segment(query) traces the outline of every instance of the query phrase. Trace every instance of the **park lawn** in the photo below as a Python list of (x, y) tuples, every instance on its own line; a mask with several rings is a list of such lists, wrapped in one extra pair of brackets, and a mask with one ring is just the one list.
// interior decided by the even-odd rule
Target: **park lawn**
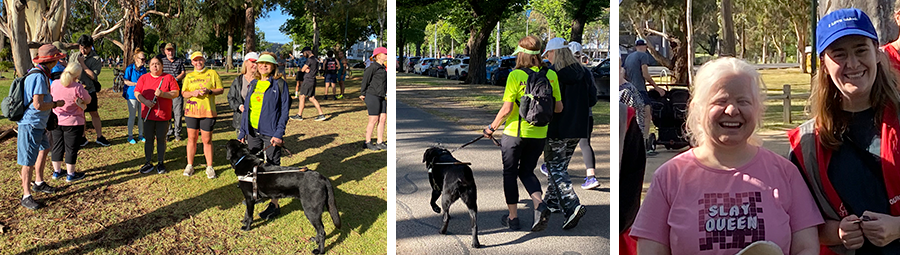
[[(470, 108), (478, 109), (493, 113), (499, 111), (503, 103), (502, 98), (504, 90), (504, 86), (497, 86), (481, 84), (460, 84), (460, 81), (454, 80), (449, 80), (414, 74), (398, 73), (397, 78), (397, 83), (409, 86), (428, 86), (417, 91), (417, 93), (423, 93), (428, 94), (428, 98), (432, 98), (438, 101), (445, 100), (455, 102)], [(609, 100), (600, 100), (592, 109), (595, 125), (607, 125), (610, 123), (609, 104)], [(455, 117), (436, 111), (429, 110), (425, 108), (428, 112), (449, 120), (455, 121)]]
[[(126, 127), (127, 109), (121, 96), (111, 91), (100, 92), (100, 108), (105, 136), (114, 144), (106, 148), (92, 143), (79, 152), (78, 169), (87, 173), (86, 179), (72, 183), (49, 179), (50, 163), (44, 172), (48, 183), (62, 190), (54, 194), (34, 194), (38, 201), (48, 206), (34, 211), (20, 207), (21, 189), (14, 137), (0, 142), (0, 176), (0, 193), (5, 194), (0, 200), (0, 224), (4, 225), (0, 247), (3, 253), (180, 254), (214, 253), (253, 254), (293, 254), (308, 253), (316, 247), (308, 238), (316, 235), (302, 211), (299, 200), (282, 199), (282, 215), (276, 219), (268, 221), (255, 217), (252, 231), (246, 232), (239, 230), (245, 209), (235, 176), (225, 157), (224, 142), (235, 137), (230, 111), (225, 94), (217, 97), (218, 118), (214, 131), (215, 168), (219, 178), (207, 179), (204, 173), (205, 165), (201, 145), (195, 158), (195, 174), (189, 178), (182, 175), (186, 160), (186, 140), (169, 143), (166, 155), (168, 174), (137, 174), (138, 168), (144, 163), (143, 144), (128, 144)], [(331, 179), (343, 226), (336, 230), (327, 212), (323, 216), (326, 233), (326, 251), (332, 254), (386, 254), (386, 215), (387, 155), (385, 151), (372, 152), (363, 149), (363, 137), (367, 116), (363, 102), (357, 100), (361, 70), (354, 70), (355, 78), (346, 82), (346, 98), (342, 100), (320, 100), (329, 120), (320, 123), (310, 120), (289, 122), (285, 138), (286, 147), (294, 155), (282, 157), (282, 164), (288, 166), (307, 166)], [(110, 88), (113, 72), (105, 68), (99, 78), (105, 89)], [(220, 73), (225, 87), (229, 87), (237, 73)], [(11, 80), (0, 80), (0, 96), (5, 97)], [(0, 118), (0, 130), (11, 128), (15, 123)], [(303, 116), (315, 116), (315, 109), (308, 105)], [(324, 93), (323, 79), (319, 78), (318, 96)], [(261, 203), (255, 207), (255, 214), (261, 212), (267, 204)], [(96, 134), (89, 129), (85, 134), (92, 142)], [(286, 78), (289, 82), (292, 92), (294, 78)], [(291, 113), (295, 115), (297, 104), (295, 100)]]

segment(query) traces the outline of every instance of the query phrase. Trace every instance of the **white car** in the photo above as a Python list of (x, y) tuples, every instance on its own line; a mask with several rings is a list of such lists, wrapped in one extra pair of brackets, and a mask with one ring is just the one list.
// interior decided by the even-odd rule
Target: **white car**
[(415, 66), (414, 70), (416, 74), (422, 74), (424, 75), (428, 71), (431, 66), (432, 60), (434, 60), (434, 58), (423, 58), (419, 60), (419, 61)]
[(468, 74), (469, 56), (464, 58), (451, 60), (451, 62), (446, 68), (447, 75), (446, 76), (447, 79), (451, 79), (451, 77), (458, 80), (465, 80)]

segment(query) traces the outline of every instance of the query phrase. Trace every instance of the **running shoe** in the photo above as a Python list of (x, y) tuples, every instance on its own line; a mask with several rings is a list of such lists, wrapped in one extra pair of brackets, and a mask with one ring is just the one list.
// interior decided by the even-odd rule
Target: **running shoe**
[(99, 136), (95, 142), (100, 145), (105, 147), (110, 146), (111, 143), (104, 137), (102, 135), (100, 138)]
[(45, 182), (43, 182), (39, 185), (32, 183), (32, 190), (36, 192), (41, 192), (51, 194), (56, 192), (57, 190), (58, 189), (49, 185)]
[(208, 178), (211, 179), (216, 178), (216, 173), (213, 167), (211, 166), (207, 166), (206, 169), (206, 173)]
[(154, 169), (154, 165), (148, 162), (149, 163), (146, 163), (140, 168), (139, 173), (146, 174), (152, 172)]
[(190, 176), (194, 173), (194, 169), (192, 165), (191, 164), (187, 164), (183, 173), (184, 176)]
[(336, 99), (343, 99), (344, 97), (344, 95), (342, 94), (338, 95), (337, 94)]
[(37, 209), (41, 207), (41, 205), (34, 200), (33, 196), (28, 195), (30, 196), (27, 197), (22, 199), (21, 201), (21, 205), (26, 208), (29, 209), (33, 210)]
[(585, 206), (579, 205), (575, 208), (574, 212), (566, 217), (567, 219), (564, 224), (562, 228), (566, 230), (573, 228), (577, 225), (579, 220), (585, 214), (586, 210)]
[(598, 187), (600, 185), (599, 183), (594, 176), (588, 176), (590, 177), (585, 177), (585, 181), (584, 184), (581, 185), (582, 189), (588, 190), (591, 189)]
[(506, 214), (508, 215), (503, 215), (502, 219), (501, 217), (501, 222), (502, 226), (507, 227), (511, 230), (516, 231), (520, 230), (521, 229), (519, 219), (517, 218), (511, 220), (507, 218), (510, 215)]
[(546, 163), (545, 163), (541, 165), (540, 170), (543, 175), (548, 176), (549, 176), (549, 174), (548, 170), (546, 166)]
[(538, 207), (534, 212), (534, 223), (531, 230), (532, 232), (536, 232), (543, 231), (547, 226), (549, 219), (551, 213), (548, 207), (544, 203), (540, 203)]
[(304, 119), (301, 115), (297, 114), (299, 115), (290, 116), (290, 119), (293, 120), (299, 121), (303, 121)]
[(52, 175), (52, 180), (53, 178), (55, 180), (60, 178), (66, 175), (61, 172), (53, 172)]
[(328, 118), (324, 115), (320, 115), (313, 120), (318, 121), (323, 121), (327, 119)]
[(158, 164), (156, 168), (158, 174), (162, 174), (166, 173), (166, 169), (164, 165), (165, 164)]
[(82, 172), (82, 173), (75, 172), (75, 173), (71, 175), (67, 175), (66, 182), (72, 182), (80, 180), (85, 178), (86, 174)]

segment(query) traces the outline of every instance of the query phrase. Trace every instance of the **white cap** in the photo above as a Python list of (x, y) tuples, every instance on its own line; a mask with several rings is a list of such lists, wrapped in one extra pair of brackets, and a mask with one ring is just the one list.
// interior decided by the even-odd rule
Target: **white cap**
[(549, 40), (542, 56), (546, 56), (547, 52), (554, 50), (565, 48), (567, 47), (566, 42), (566, 40), (562, 38), (557, 37)]
[(243, 61), (247, 61), (252, 59), (252, 60), (256, 61), (255, 60), (259, 59), (259, 54), (255, 52), (249, 52), (251, 53), (247, 53), (243, 58)]
[(580, 43), (576, 42), (570, 42), (569, 44), (569, 48), (572, 53), (575, 54), (582, 51), (582, 46)]

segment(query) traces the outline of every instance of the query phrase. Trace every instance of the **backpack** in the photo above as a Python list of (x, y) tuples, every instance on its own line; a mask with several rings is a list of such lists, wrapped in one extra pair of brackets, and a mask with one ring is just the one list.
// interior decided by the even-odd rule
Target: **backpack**
[(542, 127), (548, 125), (553, 117), (555, 100), (553, 96), (553, 90), (549, 80), (546, 76), (549, 68), (542, 68), (539, 72), (535, 72), (529, 68), (522, 68), (521, 70), (525, 71), (528, 77), (523, 96), (516, 102), (519, 107), (519, 134), (516, 136), (521, 136), (521, 122), (523, 119), (533, 126)]
[(27, 76), (34, 74), (41, 73), (42, 71), (37, 69), (33, 69), (23, 76), (16, 78), (11, 84), (8, 96), (1, 101), (0, 105), (0, 109), (3, 113), (3, 116), (13, 121), (18, 121), (22, 119), (27, 108), (26, 102), (32, 99), (25, 99), (24, 83)]
[(325, 64), (325, 70), (328, 71), (335, 71), (338, 69), (338, 65), (336, 59), (332, 58), (327, 58)]

